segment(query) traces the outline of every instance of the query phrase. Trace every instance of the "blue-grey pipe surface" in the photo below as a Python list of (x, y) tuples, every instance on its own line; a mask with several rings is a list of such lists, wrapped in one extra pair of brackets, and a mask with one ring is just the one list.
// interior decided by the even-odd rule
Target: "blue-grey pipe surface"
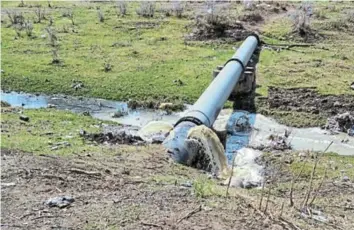
[(184, 145), (184, 141), (187, 136), (187, 133), (190, 128), (194, 126), (203, 124), (208, 127), (212, 127), (212, 126), (223, 106), (229, 97), (243, 73), (244, 69), (259, 45), (259, 38), (255, 35), (251, 35), (245, 40), (231, 59), (227, 63), (217, 76), (199, 98), (192, 108), (183, 118), (178, 121), (172, 134), (164, 142), (164, 144), (170, 154), (177, 162), (184, 163), (188, 162), (190, 155)]
[(242, 44), (235, 54), (232, 58), (233, 59), (241, 61), (243, 65), (236, 61), (232, 61), (228, 62), (217, 76), (209, 86), (203, 93), (199, 98), (190, 111), (185, 115), (188, 117), (194, 117), (200, 120), (202, 123), (208, 127), (211, 127), (216, 119), (220, 111), (234, 89), (241, 76), (243, 72), (243, 67), (246, 66), (258, 45), (258, 38), (254, 36), (249, 36)]

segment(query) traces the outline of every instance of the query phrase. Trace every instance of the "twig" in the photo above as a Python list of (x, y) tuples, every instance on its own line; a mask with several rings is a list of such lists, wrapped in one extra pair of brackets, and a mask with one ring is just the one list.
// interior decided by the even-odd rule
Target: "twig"
[(46, 174), (41, 175), (45, 178), (52, 179), (58, 179), (64, 181), (66, 180), (64, 178), (60, 176), (47, 174)]
[(289, 196), (290, 202), (290, 206), (291, 208), (294, 204), (293, 199), (293, 194), (294, 184), (296, 180), (298, 180), (302, 173), (304, 169), (305, 165), (306, 162), (304, 160), (304, 162), (300, 170), (300, 171), (296, 177), (294, 178), (293, 179), (291, 183), (291, 186)]
[(90, 171), (80, 170), (82, 169), (71, 168), (69, 171), (73, 173), (82, 174), (90, 175), (95, 176), (101, 176), (101, 173), (100, 172)]
[(228, 194), (231, 183), (231, 180), (233, 176), (234, 170), (235, 159), (237, 154), (237, 150), (234, 154), (232, 162), (231, 174), (230, 178), (228, 182), (227, 190), (226, 191), (226, 195), (224, 196), (228, 197)]
[(269, 201), (271, 189), (273, 187), (269, 185), (269, 187), (267, 195), (267, 199), (265, 209), (264, 208), (264, 213), (268, 212), (267, 211)]
[(316, 191), (312, 199), (309, 204), (311, 206), (313, 202), (314, 202), (317, 197), (319, 193), (320, 189), (321, 188), (324, 181), (327, 176), (328, 164), (327, 167), (325, 169), (324, 176), (323, 176), (321, 181), (317, 189), (316, 190)]
[(61, 216), (53, 215), (55, 216), (51, 215), (45, 215), (41, 216), (35, 217), (29, 220), (34, 220), (44, 218), (52, 218), (63, 217)]
[(142, 225), (146, 226), (155, 227), (163, 229), (164, 228), (160, 225), (152, 223), (141, 222)]
[(264, 178), (263, 180), (261, 192), (261, 196), (258, 209), (261, 210), (263, 199), (264, 193), (264, 189), (266, 180)]
[[(309, 198), (312, 191), (313, 180), (314, 176), (317, 166), (319, 159), (319, 155), (317, 152), (316, 155), (315, 163), (312, 170), (311, 174), (311, 178), (310, 179), (308, 191), (305, 197), (304, 204), (303, 202), (303, 207), (306, 207), (308, 203)], [(326, 152), (333, 143), (333, 141), (330, 142), (330, 143), (323, 152), (322, 156), (325, 152)]]
[(284, 205), (285, 202), (283, 200), (282, 204), (279, 216), (280, 219), (282, 216)]
[(311, 172), (311, 176), (310, 178), (309, 185), (307, 193), (303, 202), (303, 207), (304, 209), (307, 205), (310, 195), (312, 191), (312, 187), (314, 175), (317, 167), (318, 160), (319, 158), (318, 159), (318, 154), (317, 152), (315, 157), (316, 159), (314, 165)]
[(202, 209), (201, 210), (201, 205), (199, 205), (199, 207), (192, 211), (188, 213), (188, 214), (181, 218), (177, 221), (177, 224), (184, 220), (189, 218), (193, 215), (201, 211)]

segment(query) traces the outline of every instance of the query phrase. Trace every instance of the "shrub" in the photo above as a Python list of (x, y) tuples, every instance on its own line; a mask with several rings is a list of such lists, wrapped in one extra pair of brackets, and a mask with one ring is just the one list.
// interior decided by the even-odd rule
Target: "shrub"
[(47, 31), (50, 43), (51, 46), (54, 47), (58, 45), (58, 39), (56, 35), (56, 31), (50, 27), (46, 27), (45, 30)]
[(23, 26), (25, 29), (27, 36), (30, 37), (33, 35), (33, 28), (34, 30), (33, 25), (28, 19), (27, 22), (24, 23)]
[(176, 17), (181, 18), (182, 18), (185, 6), (185, 5), (180, 2), (182, 1), (177, 1), (179, 2), (175, 2), (173, 5), (173, 11)]
[(102, 22), (100, 23), (104, 22), (105, 18), (103, 12), (102, 13), (101, 9), (98, 8), (97, 10), (98, 14), (99, 22)]
[(23, 15), (22, 16), (22, 12), (18, 12), (10, 10), (7, 10), (5, 11), (8, 16), (9, 19), (12, 25), (18, 25), (16, 24), (22, 25), (24, 23), (25, 19)]
[(127, 13), (127, 2), (125, 1), (117, 1), (117, 6), (116, 4), (117, 11), (117, 15), (120, 16), (125, 16)]
[(46, 19), (46, 13), (44, 8), (42, 9), (41, 7), (37, 7), (35, 11), (35, 14), (37, 18), (37, 22), (36, 20), (37, 23), (41, 23), (41, 21)]
[(312, 16), (313, 10), (312, 5), (308, 3), (303, 3), (295, 13), (293, 16), (293, 31), (297, 33), (301, 36), (303, 36), (307, 35), (310, 30), (311, 32), (310, 21), (310, 17)]
[(155, 4), (152, 2), (141, 2), (141, 3), (138, 9), (136, 9), (137, 16), (138, 15), (144, 17), (153, 17), (155, 13)]

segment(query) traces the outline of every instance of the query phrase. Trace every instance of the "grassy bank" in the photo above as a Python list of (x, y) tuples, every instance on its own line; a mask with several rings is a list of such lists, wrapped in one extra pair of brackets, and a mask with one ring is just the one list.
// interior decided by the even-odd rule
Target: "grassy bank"
[[(135, 12), (140, 3), (128, 3), (128, 14), (122, 18), (117, 16), (114, 2), (99, 3), (81, 2), (52, 2), (50, 9), (47, 2), (25, 2), (26, 6), (18, 7), (19, 2), (6, 2), (2, 1), (2, 26), (1, 30), (2, 50), (2, 89), (31, 92), (41, 92), (49, 94), (60, 93), (98, 97), (119, 100), (138, 99), (142, 100), (150, 98), (170, 101), (174, 100), (195, 101), (211, 81), (211, 72), (214, 67), (225, 62), (234, 52), (235, 43), (205, 42), (201, 41), (189, 42), (185, 41), (184, 36), (192, 31), (185, 27), (193, 21), (191, 17), (204, 12), (205, 4), (187, 3), (182, 19), (175, 16), (166, 17), (162, 12), (156, 12), (153, 18), (140, 17)], [(262, 51), (258, 73), (257, 82), (261, 87), (256, 90), (262, 95), (267, 95), (267, 86), (292, 87), (316, 86), (323, 94), (354, 94), (350, 87), (354, 51), (352, 27), (347, 30), (327, 26), (345, 15), (352, 6), (348, 3), (332, 4), (314, 3), (314, 11), (320, 11), (325, 19), (312, 18), (312, 26), (325, 37), (315, 42), (315, 47), (297, 48), (282, 51), (268, 50)], [(260, 30), (266, 42), (289, 42), (288, 34), (291, 29), (292, 23), (287, 13), (265, 17), (265, 22), (256, 24), (256, 29)], [(22, 12), (24, 17), (33, 23), (33, 31), (31, 36), (27, 36), (25, 31), (21, 31), (19, 37), (7, 17), (6, 10)], [(49, 26), (49, 18), (53, 19), (52, 29), (58, 38), (57, 45), (52, 48), (48, 33), (44, 30)], [(36, 4), (46, 9), (46, 17), (39, 23), (34, 23)], [(232, 3), (228, 14), (236, 16), (246, 12), (242, 4)], [(53, 64), (52, 50), (56, 50), (60, 64)], [(74, 26), (72, 23), (66, 12), (74, 12)], [(170, 5), (163, 3), (156, 3), (156, 10)], [(75, 88), (75, 82), (83, 82), (83, 87)], [(289, 12), (295, 10), (295, 6), (288, 5)], [(103, 15), (104, 20), (100, 22), (98, 12)], [(334, 5), (335, 9), (327, 8)]]

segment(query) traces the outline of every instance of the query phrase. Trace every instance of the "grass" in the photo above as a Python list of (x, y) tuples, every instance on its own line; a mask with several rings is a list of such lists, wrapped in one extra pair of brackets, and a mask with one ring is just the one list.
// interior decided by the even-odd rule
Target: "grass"
[[(1, 126), (2, 130), (1, 139), (1, 148), (14, 149), (37, 154), (46, 154), (51, 153), (60, 155), (77, 154), (85, 154), (85, 152), (98, 152), (109, 153), (109, 149), (89, 144), (83, 141), (79, 134), (80, 129), (92, 132), (98, 131), (100, 122), (90, 117), (74, 114), (70, 112), (60, 111), (52, 109), (38, 109), (34, 110), (24, 110), (22, 113), (30, 118), (30, 122), (24, 122), (19, 119), (20, 114), (14, 111), (8, 112), (1, 111)], [(57, 150), (51, 150), (51, 148), (61, 142), (68, 142), (71, 146), (60, 148)]]
[[(47, 11), (54, 21), (53, 27), (56, 31), (59, 40), (58, 53), (61, 64), (52, 64), (52, 50), (45, 29), (48, 25), (48, 19), (34, 25), (34, 37), (27, 37), (23, 31), (20, 38), (14, 39), (16, 34), (13, 28), (8, 27), (9, 21), (6, 14), (2, 14), (1, 40), (2, 44), (2, 89), (28, 92), (59, 93), (88, 96), (119, 100), (137, 99), (144, 100), (151, 98), (168, 101), (181, 100), (191, 103), (195, 101), (211, 81), (211, 72), (215, 66), (223, 63), (232, 56), (234, 44), (224, 44), (197, 42), (186, 45), (183, 36), (189, 32), (184, 28), (192, 21), (188, 17), (164, 17), (159, 12), (152, 18), (143, 18), (136, 15), (135, 10), (138, 6), (137, 2), (128, 4), (128, 16), (117, 17), (113, 2), (109, 3), (52, 2), (55, 7)], [(277, 52), (266, 50), (262, 51), (257, 80), (260, 87), (257, 92), (266, 96), (268, 86), (290, 87), (317, 86), (320, 92), (326, 94), (334, 94), (353, 93), (349, 87), (352, 72), (350, 68), (354, 53), (354, 45), (350, 42), (354, 37), (349, 34), (341, 32), (318, 43), (316, 48), (297, 49), (302, 52), (286, 51)], [(291, 22), (286, 19), (267, 22), (262, 28), (266, 42), (279, 42), (285, 39), (291, 28)], [(33, 8), (27, 8), (31, 3), (46, 6), (47, 2), (27, 3), (27, 7), (16, 8), (23, 11), (26, 18), (34, 17)], [(72, 79), (84, 81), (84, 88), (76, 90), (71, 87)], [(61, 15), (69, 8), (73, 9), (75, 25), (72, 24), (70, 19)], [(104, 23), (99, 22), (96, 8), (98, 4), (105, 17)], [(17, 7), (18, 2), (1, 2), (3, 8)], [(108, 62), (112, 67), (110, 71), (104, 71), (104, 66)], [(317, 59), (323, 59), (323, 65), (317, 66)], [(184, 85), (173, 83), (180, 78)], [(337, 15), (341, 12), (327, 12), (331, 15)], [(331, 50), (320, 50), (320, 45)], [(323, 23), (327, 20), (319, 20), (315, 24)], [(192, 7), (185, 7), (191, 10), (197, 10)], [(157, 3), (157, 8), (161, 7), (161, 3)], [(319, 3), (319, 7), (326, 7)], [(347, 58), (343, 61), (343, 54)], [(46, 38), (40, 37), (46, 34)]]

